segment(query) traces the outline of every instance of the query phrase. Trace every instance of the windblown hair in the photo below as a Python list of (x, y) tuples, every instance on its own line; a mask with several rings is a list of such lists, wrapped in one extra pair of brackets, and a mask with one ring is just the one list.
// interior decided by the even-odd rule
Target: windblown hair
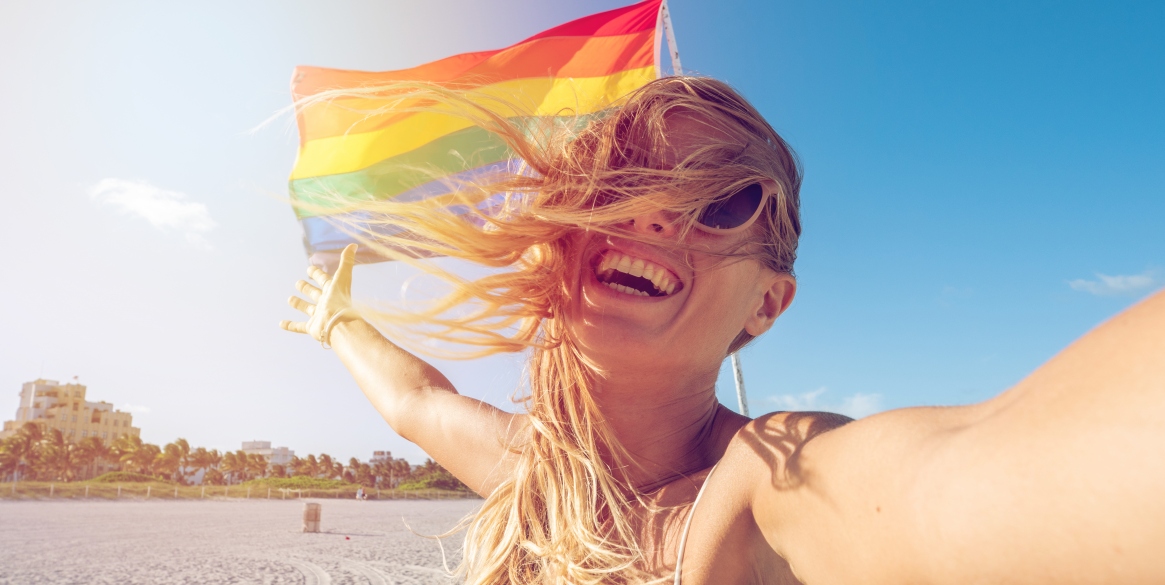
[[(752, 259), (777, 272), (792, 273), (800, 231), (799, 208), (800, 168), (790, 148), (757, 111), (728, 85), (708, 78), (678, 76), (659, 79), (634, 92), (603, 115), (567, 123), (514, 115), (522, 109), (498, 99), (455, 89), (416, 84), (326, 92), (296, 106), (310, 107), (339, 98), (378, 100), (385, 106), (366, 113), (439, 111), (464, 118), (500, 138), (522, 163), (509, 171), (448, 183), (451, 193), (413, 203), (369, 198), (353, 203), (338, 197), (326, 204), (328, 211), (360, 212), (345, 216), (361, 218), (339, 226), (360, 240), (361, 250), (416, 265), (451, 284), (452, 293), (419, 310), (379, 312), (377, 321), (405, 341), (432, 338), (468, 345), (465, 356), (529, 350), (529, 392), (522, 399), (528, 416), (528, 431), (511, 448), (517, 462), (512, 474), (487, 497), (482, 508), (469, 523), (462, 567), (469, 584), (554, 584), (637, 583), (653, 580), (628, 506), (643, 499), (627, 475), (632, 462), (605, 425), (590, 391), (601, 373), (581, 353), (563, 316), (579, 274), (581, 233), (590, 230), (635, 239), (625, 226), (638, 213), (661, 210), (675, 215), (682, 243), (700, 209), (754, 182), (767, 181), (779, 186), (746, 243), (724, 254), (729, 259)], [(677, 158), (668, 125), (680, 115), (707, 128), (694, 148)], [(420, 258), (435, 255), (461, 259), (496, 269), (480, 279), (465, 279)], [(752, 339), (743, 331), (728, 349), (734, 352)]]

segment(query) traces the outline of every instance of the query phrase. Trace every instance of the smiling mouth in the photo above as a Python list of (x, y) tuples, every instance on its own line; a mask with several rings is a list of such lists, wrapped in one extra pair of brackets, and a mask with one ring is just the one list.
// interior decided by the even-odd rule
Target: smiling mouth
[(596, 276), (600, 283), (618, 292), (637, 296), (660, 297), (668, 296), (683, 288), (682, 282), (668, 269), (650, 261), (634, 257), (611, 249), (603, 255), (595, 269)]

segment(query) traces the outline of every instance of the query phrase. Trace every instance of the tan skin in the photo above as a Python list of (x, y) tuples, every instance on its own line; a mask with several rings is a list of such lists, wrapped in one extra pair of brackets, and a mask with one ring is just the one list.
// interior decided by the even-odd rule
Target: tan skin
[[(706, 255), (694, 254), (692, 271), (677, 255), (675, 218), (661, 212), (630, 219), (623, 228), (658, 245), (592, 234), (580, 236), (579, 268), (567, 320), (586, 354), (607, 372), (594, 389), (597, 400), (615, 435), (644, 467), (634, 478), (668, 511), (643, 515), (643, 530), (658, 574), (672, 571), (682, 522), (711, 465), (717, 465), (694, 516), (683, 565), (683, 583), (887, 583), (1165, 583), (1165, 496), (1165, 292), (1157, 293), (1088, 334), (1011, 389), (984, 403), (960, 407), (899, 409), (855, 421), (824, 413), (773, 413), (749, 421), (716, 403), (714, 382), (729, 345), (741, 330), (762, 335), (793, 300), (797, 283), (750, 260), (716, 263)], [(482, 496), (507, 476), (510, 456), (503, 443), (524, 433), (524, 418), (459, 394), (438, 370), (390, 342), (366, 321), (344, 317), (331, 330), (330, 343), (374, 406), (400, 435), (415, 443)], [(685, 286), (665, 298), (631, 297), (598, 285), (588, 259), (609, 247), (671, 267)], [(290, 304), (310, 315), (306, 323), (283, 322), (283, 328), (319, 338), (326, 320), (348, 305), (354, 246), (344, 252), (334, 278), (313, 267), (308, 273), (322, 288), (300, 281), (296, 288), (313, 302), (292, 296)], [(721, 236), (694, 232), (688, 245), (722, 249), (749, 235)]]

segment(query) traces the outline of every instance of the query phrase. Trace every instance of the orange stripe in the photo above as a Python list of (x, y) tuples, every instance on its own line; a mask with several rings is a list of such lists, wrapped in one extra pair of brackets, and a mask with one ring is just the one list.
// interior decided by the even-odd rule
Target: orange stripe
[[(535, 41), (523, 46), (521, 51), (500, 53), (465, 76), (466, 82), (457, 84), (458, 88), (471, 88), (513, 79), (556, 77), (596, 77), (652, 65), (654, 46), (652, 36), (628, 35), (620, 37), (579, 38), (554, 38)], [(301, 143), (320, 138), (373, 131), (398, 122), (412, 115), (402, 110), (425, 105), (421, 101), (391, 102), (395, 114), (383, 113), (370, 114), (388, 106), (391, 101), (380, 98), (343, 98), (313, 105), (300, 111)], [(381, 85), (397, 81), (381, 78)]]
[[(291, 178), (297, 179), (352, 172), (423, 146), (446, 135), (473, 126), (472, 121), (431, 110), (412, 116), (398, 123), (372, 132), (352, 133), (309, 140), (302, 144)], [(527, 111), (517, 112), (502, 102), (484, 101), (482, 105), (500, 116), (534, 116), (583, 115), (596, 112), (655, 78), (654, 65), (605, 76), (590, 78), (547, 78), (514, 80), (483, 87), (480, 95), (505, 96)]]
[(298, 99), (329, 89), (375, 86), (402, 81), (423, 81), (435, 83), (473, 83), (473, 77), (487, 77), (492, 81), (526, 77), (565, 76), (591, 77), (654, 63), (653, 54), (654, 30), (622, 35), (599, 37), (556, 37), (533, 40), (504, 50), (458, 55), (408, 70), (381, 72), (366, 72), (301, 66), (296, 68), (293, 96)]

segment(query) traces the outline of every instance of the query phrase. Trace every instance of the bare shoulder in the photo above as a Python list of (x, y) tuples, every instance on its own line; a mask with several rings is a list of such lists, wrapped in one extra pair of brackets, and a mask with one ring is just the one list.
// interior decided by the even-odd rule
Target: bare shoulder
[(790, 412), (769, 414), (750, 422), (737, 434), (726, 456), (748, 484), (752, 517), (764, 539), (803, 582), (878, 582), (877, 571), (896, 578), (909, 577), (917, 567), (892, 566), (885, 563), (886, 559), (909, 559), (926, 552), (926, 545), (916, 537), (921, 533), (913, 506), (918, 472), (933, 460), (947, 438), (982, 415), (975, 407), (961, 408), (913, 408), (886, 412), (856, 421), (842, 415), (816, 412)]
[(800, 455), (807, 444), (818, 436), (850, 423), (854, 420), (841, 414), (822, 412), (777, 412), (763, 415), (748, 422), (734, 436), (725, 455), (726, 462), (742, 472), (745, 467), (768, 476), (771, 483), (775, 485), (794, 480), (797, 474)]

